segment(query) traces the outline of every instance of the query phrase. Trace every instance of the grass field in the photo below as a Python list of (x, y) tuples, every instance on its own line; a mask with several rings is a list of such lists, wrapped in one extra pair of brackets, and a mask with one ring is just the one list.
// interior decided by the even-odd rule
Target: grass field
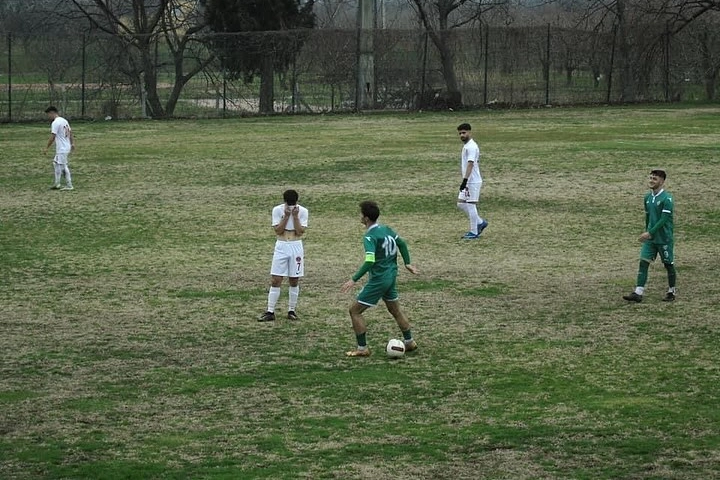
[[(0, 479), (244, 479), (248, 478), (589, 479), (707, 479), (720, 477), (720, 281), (720, 196), (720, 106), (699, 108), (648, 107), (388, 115), (291, 117), (172, 122), (74, 123), (79, 151), (70, 159), (76, 191), (51, 192), (51, 159), (41, 155), (50, 125), (0, 125)], [(384, 358), (384, 343), (400, 334), (383, 306), (367, 312), (371, 358), (346, 359), (343, 352), (355, 346), (347, 309), (354, 296), (338, 291), (363, 260), (358, 201), (375, 198), (382, 206), (382, 218), (408, 240), (418, 277), (401, 270), (398, 287), (420, 348), (397, 362)], [(286, 188), (297, 188), (311, 215), (306, 241), (306, 275), (301, 284), (299, 322), (256, 323), (265, 306), (274, 238), (269, 213)], [(627, 305), (620, 297), (634, 287), (643, 218), (642, 201), (650, 168), (665, 168), (676, 203), (677, 302), (664, 304), (665, 270), (653, 264), (644, 303)], [(460, 146), (455, 126), (469, 120), (484, 153), (481, 213), (491, 222), (480, 241), (461, 241), (467, 222), (455, 206)], [(278, 310), (288, 303), (285, 283)]]

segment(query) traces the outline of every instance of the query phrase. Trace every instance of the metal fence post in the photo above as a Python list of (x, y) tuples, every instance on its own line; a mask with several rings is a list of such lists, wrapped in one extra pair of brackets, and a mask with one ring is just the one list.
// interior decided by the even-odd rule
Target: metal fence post
[(548, 22), (547, 28), (546, 47), (546, 53), (545, 78), (546, 87), (545, 92), (545, 104), (546, 106), (550, 104), (549, 98), (550, 96), (550, 67), (551, 57), (550, 59), (551, 51), (551, 26)]
[(81, 117), (85, 118), (86, 112), (86, 42), (87, 38), (86, 34), (82, 34), (82, 61), (81, 84)]
[(486, 26), (485, 30), (484, 59), (484, 64), (483, 87), (483, 105), (487, 105), (488, 101), (488, 67), (489, 63), (488, 56), (489, 46), (488, 48), (489, 40), (489, 31), (490, 27)]
[(671, 34), (669, 21), (666, 21), (665, 29), (664, 42), (664, 78), (665, 102), (671, 102), (670, 81), (670, 36)]
[(7, 36), (8, 58), (8, 82), (7, 80), (8, 88), (8, 121), (12, 122), (12, 34), (8, 32)]

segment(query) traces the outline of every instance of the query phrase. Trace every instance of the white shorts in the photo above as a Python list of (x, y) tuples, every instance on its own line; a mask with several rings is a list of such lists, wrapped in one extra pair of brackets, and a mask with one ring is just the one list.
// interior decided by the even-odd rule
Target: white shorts
[(61, 165), (67, 165), (68, 161), (68, 154), (66, 153), (57, 153), (54, 158), (54, 163)]
[(288, 241), (277, 240), (275, 246), (270, 273), (274, 276), (288, 277), (293, 278), (304, 276), (304, 249), (302, 240)]
[(476, 203), (479, 201), (480, 193), (482, 185), (482, 180), (477, 183), (468, 183), (465, 190), (459, 192), (458, 197), (458, 202), (465, 202)]

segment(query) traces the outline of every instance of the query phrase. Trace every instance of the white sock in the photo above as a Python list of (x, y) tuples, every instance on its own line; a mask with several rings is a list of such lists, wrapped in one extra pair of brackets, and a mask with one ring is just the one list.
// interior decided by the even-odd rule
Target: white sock
[(637, 286), (635, 289), (635, 293), (642, 296), (644, 293), (644, 291), (645, 287)]
[(478, 224), (482, 223), (482, 219), (479, 215), (477, 209), (477, 204), (467, 204), (468, 208), (468, 214), (470, 221), (470, 231), (474, 233), (478, 233), (477, 228)]
[(63, 165), (56, 163), (54, 163), (54, 176), (55, 180), (54, 184), (55, 186), (59, 186), (60, 185), (63, 171)]
[(281, 287), (270, 287), (268, 295), (268, 303), (267, 312), (274, 312), (275, 308), (280, 296), (281, 292)]
[(289, 287), (289, 305), (288, 307), (289, 311), (295, 311), (298, 302), (299, 292), (299, 286), (294, 287), (290, 286), (292, 287)]
[(470, 232), (477, 233), (476, 226), (473, 226), (473, 221), (471, 211), (470, 209), (471, 205), (467, 203), (462, 203), (458, 202), (457, 205), (459, 209), (465, 213), (470, 221)]
[(63, 164), (63, 170), (65, 174), (66, 184), (68, 187), (72, 187), (72, 182), (71, 173), (67, 164)]
[(676, 292), (676, 287), (669, 287), (668, 289), (668, 293), (670, 293), (675, 294)]

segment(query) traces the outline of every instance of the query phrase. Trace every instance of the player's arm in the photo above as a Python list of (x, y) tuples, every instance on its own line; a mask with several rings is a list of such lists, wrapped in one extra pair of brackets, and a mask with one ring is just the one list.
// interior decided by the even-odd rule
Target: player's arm
[(364, 262), (357, 271), (352, 277), (352, 281), (355, 282), (359, 280), (371, 269), (375, 262), (375, 254), (374, 249), (370, 251), (366, 251), (365, 256), (365, 260)]
[(281, 216), (278, 221), (278, 217), (281, 214), (277, 210), (273, 210), (273, 222), (277, 222), (272, 225), (274, 231), (276, 235), (280, 235), (284, 233), (289, 217), (286, 211), (285, 214)]
[(294, 225), (295, 232), (298, 237), (303, 235), (306, 227), (302, 224), (307, 222), (307, 218), (301, 219), (300, 216), (300, 207), (296, 206), (293, 210), (292, 214)]
[(401, 255), (406, 268), (408, 270), (414, 274), (418, 273), (416, 267), (411, 264), (410, 253), (407, 244), (403, 238), (398, 235), (395, 240)]
[(341, 286), (341, 292), (348, 292), (355, 284), (358, 281), (371, 269), (375, 262), (375, 243), (366, 236), (364, 240), (365, 252), (365, 260), (364, 262), (352, 277)]
[(647, 232), (650, 236), (650, 238), (665, 225), (672, 216), (672, 212), (670, 209), (663, 207), (660, 219), (656, 222), (653, 226), (649, 227)]
[(71, 151), (74, 151), (75, 149), (75, 141), (72, 129), (69, 128), (68, 133), (68, 137), (70, 141), (71, 145)]
[(44, 153), (47, 153), (47, 151), (52, 145), (55, 141), (56, 136), (55, 133), (51, 133), (46, 146), (44, 150)]
[(466, 170), (463, 176), (463, 178), (460, 187), (460, 191), (462, 191), (466, 189), (468, 180), (473, 171), (474, 161), (472, 160), (468, 160)]

